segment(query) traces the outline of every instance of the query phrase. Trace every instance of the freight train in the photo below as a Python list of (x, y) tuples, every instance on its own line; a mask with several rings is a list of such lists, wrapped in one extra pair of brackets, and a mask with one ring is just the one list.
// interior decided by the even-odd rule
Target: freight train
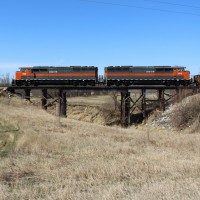
[(94, 66), (72, 66), (66, 67), (44, 66), (36, 66), (34, 67), (24, 67), (20, 68), (20, 70), (16, 72), (15, 79), (13, 80), (12, 85), (21, 86), (28, 86), (35, 85), (33, 86), (42, 85), (68, 85), (79, 86), (77, 85), (86, 86), (88, 85), (93, 86), (103, 84), (107, 86), (118, 86), (125, 85), (123, 86), (138, 85), (164, 85), (168, 86), (173, 85), (187, 85), (191, 84), (190, 72), (184, 69), (185, 67), (158, 66), (110, 66), (104, 68), (104, 77), (98, 78), (98, 68)]

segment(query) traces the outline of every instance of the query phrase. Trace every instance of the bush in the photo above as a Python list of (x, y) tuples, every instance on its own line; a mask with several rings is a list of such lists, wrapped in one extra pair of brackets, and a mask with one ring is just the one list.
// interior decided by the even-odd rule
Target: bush
[(196, 120), (199, 119), (200, 109), (200, 96), (198, 95), (194, 95), (196, 96), (189, 97), (183, 100), (183, 102), (177, 105), (173, 110), (170, 117), (170, 123), (172, 126), (181, 130), (191, 126), (193, 124), (197, 122)]
[(110, 94), (110, 100), (103, 104), (100, 110), (105, 121), (106, 121), (106, 125), (110, 125), (119, 124), (120, 122), (120, 103), (117, 98), (118, 96), (118, 94), (114, 92)]
[(0, 78), (0, 86), (9, 86), (11, 82), (10, 75), (8, 73), (5, 75), (1, 75)]

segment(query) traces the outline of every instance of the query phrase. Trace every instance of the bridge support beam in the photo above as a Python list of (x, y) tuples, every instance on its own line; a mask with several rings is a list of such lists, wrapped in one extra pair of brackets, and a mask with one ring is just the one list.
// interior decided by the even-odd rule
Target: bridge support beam
[(58, 100), (59, 105), (57, 109), (57, 115), (61, 116), (62, 117), (66, 117), (67, 115), (66, 116), (67, 112), (67, 105), (66, 96), (66, 92), (62, 90), (59, 90), (59, 102)]
[(60, 97), (56, 103), (56, 116), (59, 117), (60, 117), (61, 113), (60, 115), (61, 111), (60, 113), (60, 106), (61, 108), (60, 104), (61, 100)]
[(124, 92), (121, 92), (121, 126), (125, 128), (129, 126), (130, 124), (130, 92), (126, 91), (122, 91)]
[(42, 97), (41, 101), (42, 105), (42, 109), (47, 110), (47, 89), (42, 89)]
[(25, 93), (25, 95), (24, 99), (30, 101), (30, 91), (32, 90), (28, 89), (24, 89)]
[(141, 107), (143, 118), (145, 124), (146, 122), (146, 116), (147, 118), (146, 113), (146, 89), (142, 89), (142, 96)]
[(159, 108), (161, 111), (165, 111), (165, 100), (164, 93), (164, 89), (159, 89), (158, 92)]
[(62, 91), (62, 95), (61, 106), (61, 116), (63, 117), (67, 117), (67, 106), (66, 93), (65, 91)]
[(179, 103), (182, 99), (182, 88), (176, 88), (176, 102)]

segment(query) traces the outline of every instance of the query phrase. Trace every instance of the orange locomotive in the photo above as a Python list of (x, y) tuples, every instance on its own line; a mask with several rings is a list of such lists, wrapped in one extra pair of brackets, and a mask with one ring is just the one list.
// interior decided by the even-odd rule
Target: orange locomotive
[(106, 67), (104, 71), (104, 75), (105, 81), (107, 86), (114, 85), (118, 86), (121, 85), (127, 85), (125, 86), (132, 85), (168, 85), (166, 86), (173, 85), (189, 85), (191, 80), (190, 79), (190, 72), (185, 70), (185, 67), (181, 67), (161, 66), (114, 66), (116, 67), (111, 66), (110, 67)]
[(85, 66), (81, 67), (81, 66), (59, 67), (48, 67), (50, 66), (44, 67), (39, 66), (37, 67), (26, 67), (20, 68), (20, 71), (17, 71), (15, 80), (13, 81), (13, 85), (21, 86), (23, 85), (28, 86), (33, 85), (37, 86), (38, 85), (76, 85), (94, 85), (97, 83), (98, 73), (98, 68), (93, 66)]

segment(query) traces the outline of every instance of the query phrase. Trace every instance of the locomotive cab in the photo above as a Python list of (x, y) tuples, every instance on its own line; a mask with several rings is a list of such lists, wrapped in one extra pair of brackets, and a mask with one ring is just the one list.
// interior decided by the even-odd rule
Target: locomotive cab
[(185, 71), (185, 67), (177, 67), (179, 68), (174, 68), (173, 72), (173, 76), (176, 77), (180, 77), (185, 80), (189, 80), (190, 78), (190, 72), (189, 71)]
[(25, 84), (25, 83), (31, 76), (32, 72), (30, 67), (22, 67), (24, 68), (20, 68), (20, 70), (15, 73), (15, 80), (11, 83), (14, 85), (20, 86), (24, 84)]
[(30, 68), (20, 68), (20, 71), (17, 71), (16, 74), (16, 80), (20, 80), (24, 78), (23, 77), (31, 76), (32, 71), (31, 70)]
[(32, 70), (30, 69), (26, 69), (25, 72), (27, 77), (30, 77), (32, 73)]
[(176, 67), (175, 69), (174, 67), (173, 74), (175, 82), (176, 85), (180, 85), (178, 84), (185, 85), (189, 85), (190, 81), (190, 73), (189, 71), (185, 71), (185, 67)]

